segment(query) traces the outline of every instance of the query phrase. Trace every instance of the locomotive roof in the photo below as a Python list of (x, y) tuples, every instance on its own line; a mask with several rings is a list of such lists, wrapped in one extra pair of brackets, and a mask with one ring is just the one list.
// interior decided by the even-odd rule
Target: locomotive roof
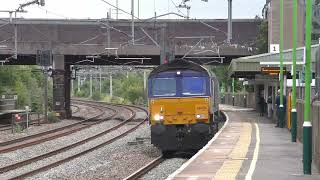
[(192, 70), (194, 71), (206, 73), (209, 77), (210, 75), (210, 73), (205, 68), (200, 65), (190, 61), (188, 61), (181, 59), (176, 59), (166, 64), (163, 64), (154, 69), (150, 74), (150, 76), (152, 76), (162, 72), (174, 70)]

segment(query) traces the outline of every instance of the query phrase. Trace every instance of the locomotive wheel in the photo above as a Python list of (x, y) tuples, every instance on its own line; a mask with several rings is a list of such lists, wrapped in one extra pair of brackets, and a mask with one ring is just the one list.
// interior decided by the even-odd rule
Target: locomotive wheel
[(173, 156), (175, 152), (176, 151), (172, 151), (166, 150), (167, 151), (162, 151), (162, 154), (164, 158), (169, 158), (173, 157)]

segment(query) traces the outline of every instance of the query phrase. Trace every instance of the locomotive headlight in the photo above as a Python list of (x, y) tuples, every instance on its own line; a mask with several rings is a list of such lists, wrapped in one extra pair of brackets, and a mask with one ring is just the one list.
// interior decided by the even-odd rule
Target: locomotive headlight
[(164, 116), (157, 114), (154, 116), (154, 120), (156, 121), (160, 121), (164, 120)]
[(160, 115), (156, 114), (154, 117), (155, 122), (156, 121), (160, 121)]
[(201, 119), (205, 117), (203, 114), (197, 114), (196, 117), (197, 119)]

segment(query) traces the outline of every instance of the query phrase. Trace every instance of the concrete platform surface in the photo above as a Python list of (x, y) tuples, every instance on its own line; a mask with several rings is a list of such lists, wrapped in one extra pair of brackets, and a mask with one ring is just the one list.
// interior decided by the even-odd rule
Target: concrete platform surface
[(320, 176), (317, 170), (313, 168), (313, 175), (303, 175), (302, 162), (302, 143), (292, 143), (290, 132), (285, 128), (275, 128), (273, 123), (265, 117), (261, 117), (251, 109), (240, 108), (224, 105), (221, 108), (227, 116), (227, 121), (223, 127), (209, 143), (175, 172), (166, 179), (208, 180), (207, 179), (221, 180), (219, 179), (230, 180), (234, 179), (241, 180), (243, 179), (248, 180), (252, 179), (255, 180), (320, 180)]

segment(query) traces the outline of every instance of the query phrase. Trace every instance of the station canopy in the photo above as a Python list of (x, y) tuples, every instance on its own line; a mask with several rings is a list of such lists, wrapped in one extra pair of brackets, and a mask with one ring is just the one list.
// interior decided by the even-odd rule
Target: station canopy
[[(231, 77), (239, 78), (243, 78), (254, 79), (256, 74), (261, 74), (262, 72), (261, 70), (267, 67), (280, 67), (280, 54), (278, 53), (265, 53), (267, 54), (262, 54), (251, 56), (238, 58), (233, 60), (232, 61), (229, 67), (229, 72)], [(305, 50), (305, 47), (299, 47), (301, 48), (297, 48), (297, 71), (303, 71), (303, 69), (305, 62), (305, 58), (304, 54)], [(284, 67), (288, 73), (292, 68), (292, 49), (289, 49), (284, 51)], [(315, 71), (315, 60), (319, 46), (318, 44), (312, 46), (312, 56), (311, 54), (313, 66), (312, 67), (313, 71)]]

